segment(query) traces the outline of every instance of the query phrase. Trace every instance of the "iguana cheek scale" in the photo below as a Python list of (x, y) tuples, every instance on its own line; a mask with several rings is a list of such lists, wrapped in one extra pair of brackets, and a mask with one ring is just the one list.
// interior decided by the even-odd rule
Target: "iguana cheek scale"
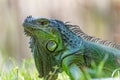
[(46, 47), (48, 50), (53, 52), (54, 51), (55, 51), (58, 46), (58, 45), (55, 41), (51, 40), (46, 44)]
[[(28, 16), (23, 23), (23, 25), (26, 35), (30, 36), (30, 46), (35, 62), (36, 67), (39, 73), (39, 77), (42, 77), (46, 80), (54, 80), (56, 79), (59, 72), (64, 71), (67, 73), (71, 80), (80, 80), (81, 76), (81, 75), (83, 72), (84, 67), (91, 68), (91, 63), (94, 62), (96, 63), (94, 64), (98, 64), (103, 60), (105, 60), (105, 64), (104, 65), (103, 70), (105, 70), (108, 75), (105, 77), (111, 76), (112, 73), (114, 69), (120, 68), (120, 44), (117, 44), (117, 43), (105, 40), (101, 40), (100, 38), (96, 38), (88, 35), (81, 30), (79, 26), (73, 25), (66, 23), (63, 22), (59, 20), (54, 19), (42, 18), (33, 18), (32, 16)], [(54, 68), (52, 68), (56, 66), (58, 66), (57, 70)]]

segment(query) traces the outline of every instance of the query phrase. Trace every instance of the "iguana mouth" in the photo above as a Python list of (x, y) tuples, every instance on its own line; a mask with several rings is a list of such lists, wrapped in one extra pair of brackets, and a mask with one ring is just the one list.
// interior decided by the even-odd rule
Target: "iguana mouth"
[(24, 29), (25, 35), (30, 36), (33, 34), (33, 31), (37, 30), (37, 29), (30, 26), (26, 27), (24, 27)]

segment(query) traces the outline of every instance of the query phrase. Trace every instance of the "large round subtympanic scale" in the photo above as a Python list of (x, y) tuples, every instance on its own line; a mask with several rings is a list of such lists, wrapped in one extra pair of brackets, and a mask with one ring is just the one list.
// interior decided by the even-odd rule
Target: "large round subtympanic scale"
[(46, 45), (47, 50), (52, 52), (56, 50), (58, 46), (59, 45), (55, 42), (57, 41), (52, 40), (48, 41), (48, 43)]

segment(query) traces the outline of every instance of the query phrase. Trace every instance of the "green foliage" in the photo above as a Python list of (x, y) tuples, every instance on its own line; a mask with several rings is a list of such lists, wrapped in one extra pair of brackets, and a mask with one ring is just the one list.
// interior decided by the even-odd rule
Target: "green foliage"
[[(18, 65), (16, 61), (15, 60), (10, 58), (9, 60), (9, 64), (6, 64), (7, 60), (5, 63), (4, 61), (1, 67), (0, 65), (0, 80), (42, 80), (44, 79), (40, 79), (38, 76), (38, 73), (35, 66), (34, 67), (34, 63), (33, 59), (31, 59), (23, 60), (22, 63)], [(59, 74), (59, 78), (56, 80), (64, 80), (68, 78), (68, 77), (65, 73), (64, 71), (62, 74)], [(9, 65), (10, 65), (13, 64), (11, 68), (9, 70)], [(7, 68), (4, 68), (5, 67)]]
[(32, 60), (31, 59), (25, 60), (23, 60), (21, 64), (19, 65), (21, 66), (17, 65), (18, 64), (14, 61), (16, 60), (11, 59), (11, 62), (8, 62), (10, 63), (6, 66), (9, 66), (11, 64), (13, 64), (11, 68), (9, 69), (5, 69), (7, 70), (1, 69), (5, 66), (7, 65), (2, 64), (4, 65), (0, 68), (0, 78), (3, 80), (43, 80), (38, 78), (38, 74), (36, 69), (34, 65)]
[[(4, 62), (2, 66), (0, 68), (0, 80), (42, 80), (44, 79), (40, 79), (38, 76), (38, 73), (35, 66), (34, 67), (34, 63), (33, 59), (31, 59), (23, 60), (21, 64), (19, 65), (17, 65), (17, 63), (14, 59), (10, 59), (11, 62), (8, 62), (10, 63), (6, 66), (8, 66), (7, 69), (11, 63), (12, 65), (13, 64), (11, 68), (9, 69), (4, 70), (4, 67), (6, 62)], [(93, 62), (92, 63), (92, 67), (91, 69), (85, 68), (83, 70), (83, 74), (81, 76), (81, 80), (90, 80), (92, 78), (97, 78), (95, 77), (99, 78), (104, 77), (108, 74), (104, 74), (106, 73), (102, 70), (105, 62), (105, 59), (98, 64), (98, 65)], [(58, 75), (58, 79), (56, 80), (70, 80), (68, 75), (64, 72), (63, 72)], [(115, 77), (116, 76), (120, 76), (120, 69), (116, 69), (111, 76)], [(52, 75), (54, 73), (51, 73), (51, 77)], [(53, 67), (56, 68), (57, 68), (57, 66)]]

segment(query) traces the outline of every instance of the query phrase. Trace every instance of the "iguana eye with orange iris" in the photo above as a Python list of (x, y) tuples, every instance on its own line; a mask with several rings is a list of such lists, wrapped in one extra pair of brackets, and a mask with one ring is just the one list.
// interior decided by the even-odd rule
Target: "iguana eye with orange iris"
[(44, 25), (47, 23), (44, 21), (39, 21), (39, 24)]
[(37, 23), (41, 25), (45, 25), (49, 24), (49, 20), (45, 19), (41, 19), (36, 22), (39, 22)]

